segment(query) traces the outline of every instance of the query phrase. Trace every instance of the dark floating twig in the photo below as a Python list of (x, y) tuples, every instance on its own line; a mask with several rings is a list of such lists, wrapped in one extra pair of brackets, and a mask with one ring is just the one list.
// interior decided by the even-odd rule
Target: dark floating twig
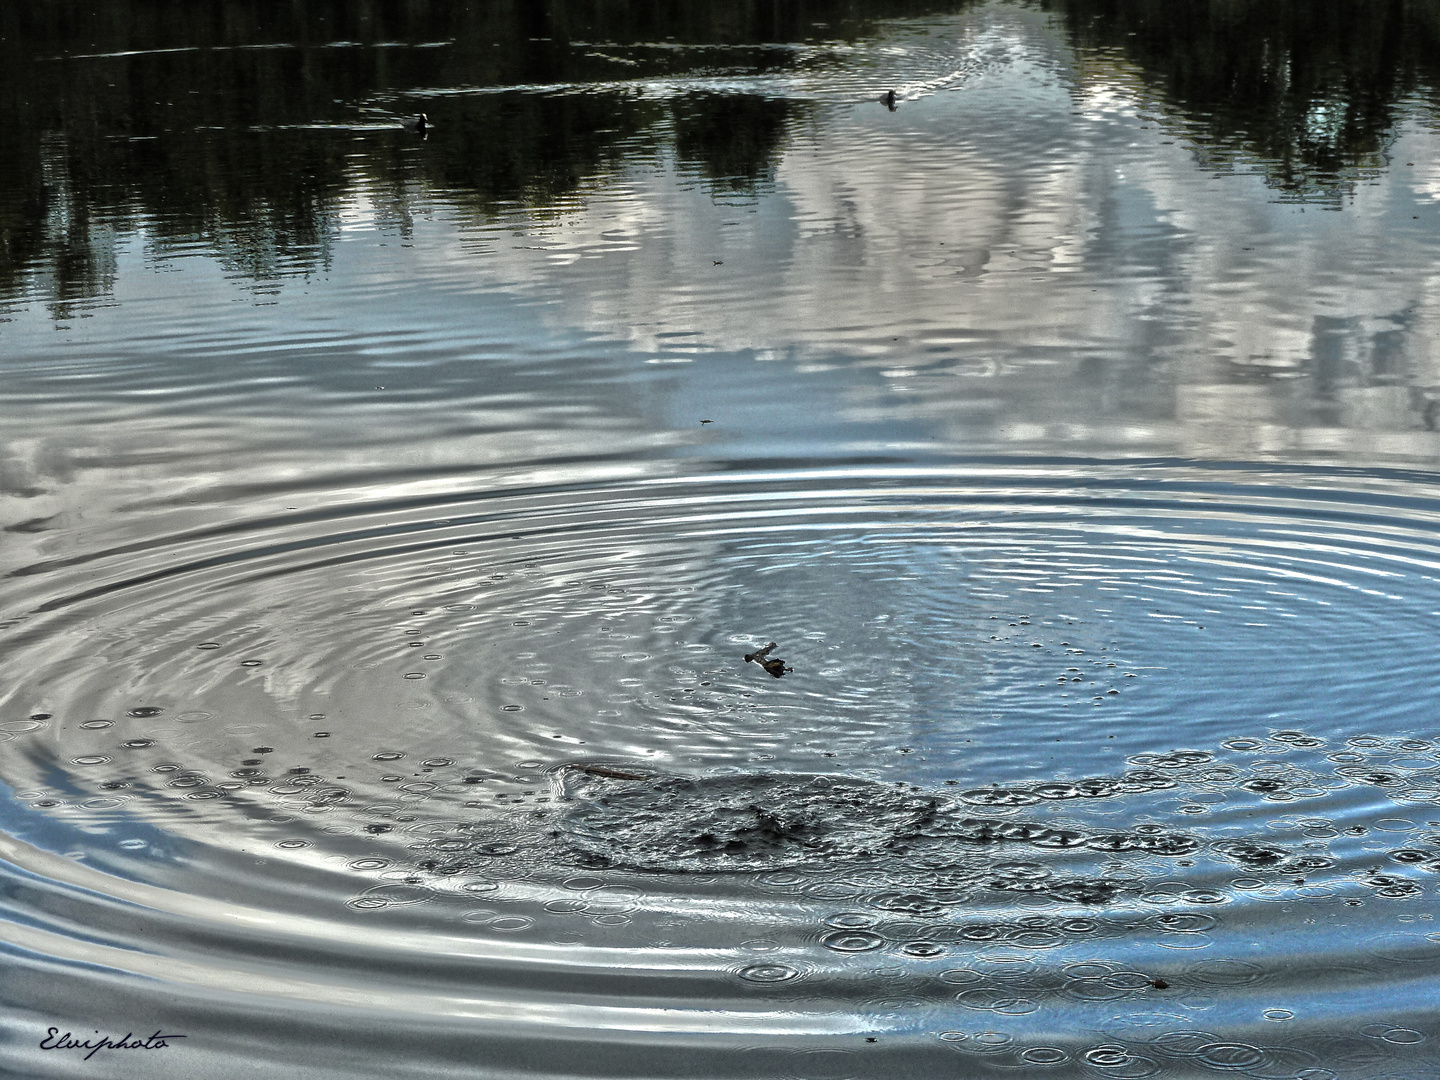
[(744, 656), (745, 661), (759, 663), (772, 677), (779, 678), (785, 674), (793, 672), (794, 668), (786, 665), (780, 658), (769, 659), (768, 654), (777, 647), (777, 643), (771, 642), (762, 648)]
[(574, 793), (571, 787), (570, 780), (576, 773), (605, 780), (622, 781), (652, 781), (656, 779), (656, 774), (652, 772), (645, 772), (593, 762), (572, 762), (562, 763), (552, 771), (551, 778), (558, 801), (563, 802), (573, 801)]
[(635, 773), (598, 765), (579, 764), (567, 766), (578, 771), (594, 776), (610, 779), (633, 780), (642, 780), (651, 779), (648, 774)]
[(769, 652), (777, 647), (777, 643), (772, 641), (765, 646), (751, 653), (747, 654), (744, 658), (745, 662), (762, 662)]

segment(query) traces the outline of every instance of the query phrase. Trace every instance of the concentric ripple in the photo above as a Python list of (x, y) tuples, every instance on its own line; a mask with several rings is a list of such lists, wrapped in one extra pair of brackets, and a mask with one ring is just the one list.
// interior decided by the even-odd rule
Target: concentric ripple
[[(420, 1014), (526, 1053), (558, 1031), (614, 1031), (637, 1062), (684, 1034), (714, 1041), (715, 1076), (784, 1070), (798, 1038), (813, 1050), (847, 1048), (857, 1014), (925, 1060), (961, 1055), (1060, 1075), (1184, 1075), (1189, 1063), (1251, 1077), (1322, 1076), (1306, 1034), (1352, 1030), (1377, 1061), (1429, 1069), (1426, 1016), (1360, 1004), (1394, 975), (1425, 981), (1440, 863), (1440, 746), (1422, 725), (1440, 582), (1440, 499), (1407, 474), (1044, 460), (757, 471), (509, 491), (262, 521), (30, 566), (12, 577), (3, 663), (7, 883), (18, 917), (2, 931), (19, 967), (65, 981), (90, 965), (179, 985), (209, 1001), (243, 983), (255, 1001), (304, 1000), (348, 1010), (362, 976), (395, 1018)], [(1300, 912), (1316, 926), (1304, 952), (1255, 950)], [(1223, 991), (1226, 1019), (1199, 1041), (1176, 1008), (1207, 1009)], [(1117, 1009), (1158, 1009), (1153, 1028), (1116, 1025)], [(773, 640), (779, 675), (746, 657)], [(749, 1048), (731, 1062), (722, 1050), (735, 1037)], [(1108, 1034), (1058, 1043), (1057, 1030)]]
[[(44, 711), (60, 719), (26, 738), (61, 760), (115, 751), (118, 736), (171, 739), (181, 721), (201, 735), (256, 721), (301, 748), (321, 730), (347, 743), (372, 741), (394, 723), (419, 729), (421, 760), (465, 745), (499, 765), (583, 745), (597, 755), (663, 751), (665, 761), (712, 764), (733, 755), (736, 741), (800, 768), (817, 764), (821, 741), (839, 764), (950, 779), (963, 746), (966, 783), (1004, 779), (976, 766), (1022, 721), (1029, 743), (1066, 737), (1078, 722), (1126, 744), (1150, 738), (1141, 720), (1163, 722), (1198, 745), (1237, 735), (1236, 724), (1344, 735), (1405, 729), (1426, 683), (1437, 595), (1433, 494), (1398, 477), (1361, 478), (1347, 491), (1332, 474), (1042, 464), (917, 472), (894, 469), (790, 471), (515, 491), (425, 505), (363, 506), (317, 518), (275, 519), (29, 567), (12, 578), (11, 604), (30, 607), (9, 629), (10, 723)], [(742, 657), (772, 639), (794, 675), (773, 679)], [(85, 736), (71, 726), (105, 718), (119, 727)], [(1371, 660), (1383, 641), (1384, 672)]]

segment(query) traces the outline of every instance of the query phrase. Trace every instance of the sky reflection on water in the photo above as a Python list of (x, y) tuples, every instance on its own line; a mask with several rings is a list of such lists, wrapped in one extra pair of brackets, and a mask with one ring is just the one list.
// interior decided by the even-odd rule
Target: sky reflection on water
[[(397, 86), (384, 90), (389, 115), (425, 108), (436, 126), (426, 141), (376, 124), (315, 126), (177, 124), (152, 137), (176, 163), (160, 173), (142, 153), (119, 168), (153, 209), (138, 209), (67, 129), (36, 133), (43, 211), (35, 256), (13, 240), (7, 352), (22, 392), (46, 393), (58, 329), (91, 379), (164, 386), (170, 400), (200, 393), (218, 420), (239, 391), (207, 374), (218, 338), (260, 377), (285, 383), (281, 412), (309, 409), (311, 392), (367, 404), (368, 424), (432, 422), (494, 381), (489, 370), (435, 381), (398, 372), (544, 345), (626, 384), (624, 414), (643, 401), (647, 430), (692, 426), (691, 412), (744, 409), (746, 454), (795, 418), (764, 403), (799, 396), (830, 426), (808, 448), (932, 445), (1028, 452), (1056, 443), (1089, 453), (1430, 459), (1435, 420), (1431, 283), (1440, 162), (1422, 101), (1395, 76), (1394, 101), (1360, 149), (1332, 148), (1324, 177), (1276, 188), (1274, 163), (1238, 149), (1214, 172), (1215, 122), (1169, 103), (1149, 72), (1072, 11), (1067, 23), (1034, 8), (989, 4), (950, 15), (872, 24), (873, 38), (801, 46), (826, 57), (709, 65), (705, 49), (680, 73), (584, 84), (585, 46), (553, 47), (551, 79), (534, 92), (505, 90), (495, 70), (473, 87)], [(177, 202), (164, 177), (223, 150), (245, 164), (219, 167), (239, 200)], [(267, 413), (272, 393), (245, 386), (245, 411)], [(652, 366), (700, 365), (701, 373), (635, 370), (622, 355)], [(889, 113), (872, 92), (895, 85), (902, 108)], [(307, 189), (313, 157), (330, 179)], [(116, 59), (144, 73), (154, 57)], [(567, 389), (551, 379), (545, 401)]]

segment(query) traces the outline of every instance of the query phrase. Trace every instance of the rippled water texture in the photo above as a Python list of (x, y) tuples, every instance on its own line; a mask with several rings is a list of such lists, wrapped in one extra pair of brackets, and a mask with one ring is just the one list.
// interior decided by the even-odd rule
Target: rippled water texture
[[(880, 2), (645, 5), (167, 4), (29, 5), (0, 15), (0, 164), (0, 541), (0, 1072), (13, 1077), (686, 1077), (806, 1080), (999, 1076), (1411, 1080), (1440, 1076), (1440, 736), (1434, 650), (1440, 625), (1438, 4), (1432, 3)], [(55, 1045), (70, 1038), (184, 1036), (145, 1050)]]

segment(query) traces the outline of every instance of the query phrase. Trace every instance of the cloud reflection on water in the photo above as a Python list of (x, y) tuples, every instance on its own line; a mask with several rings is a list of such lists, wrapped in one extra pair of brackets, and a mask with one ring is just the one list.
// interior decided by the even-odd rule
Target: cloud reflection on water
[[(301, 486), (339, 498), (467, 483), (477, 467), (530, 476), (562, 458), (670, 471), (676, 458), (973, 452), (1171, 454), (1188, 457), (1434, 460), (1440, 383), (1434, 372), (1437, 142), (1415, 103), (1390, 136), (1391, 169), (1352, 174), (1352, 195), (1310, 203), (1278, 200), (1267, 169), (1213, 172), (1196, 158), (1204, 133), (1151, 86), (1152, 72), (1113, 49), (1071, 46), (1064, 25), (1035, 8), (989, 3), (942, 16), (874, 24), (812, 71), (768, 58), (746, 76), (800, 101), (687, 90), (683, 71), (654, 102), (609, 89), (584, 96), (511, 93), (483, 107), (461, 89), (430, 142), (348, 132), (349, 160), (311, 195), (323, 212), (307, 257), (262, 221), (179, 240), (160, 208), (105, 225), (68, 133), (46, 135), (50, 227), (67, 236), (88, 220), (89, 301), (68, 300), (62, 274), (33, 269), (5, 331), (16, 398), (104, 424), (104, 439), (81, 439), (10, 416), (10, 489), (55, 489), (97, 475), (101, 504), (164, 484), (206, 502), (269, 491), (281, 502)], [(493, 154), (481, 174), (456, 168), (516, 134), (523, 118), (554, 134), (583, 129), (586, 109), (619, 125), (519, 162), (506, 199)], [(895, 74), (902, 93), (896, 113), (859, 92)], [(273, 137), (324, 154), (333, 132), (275, 133)], [(20, 514), (38, 521), (68, 497)]]

